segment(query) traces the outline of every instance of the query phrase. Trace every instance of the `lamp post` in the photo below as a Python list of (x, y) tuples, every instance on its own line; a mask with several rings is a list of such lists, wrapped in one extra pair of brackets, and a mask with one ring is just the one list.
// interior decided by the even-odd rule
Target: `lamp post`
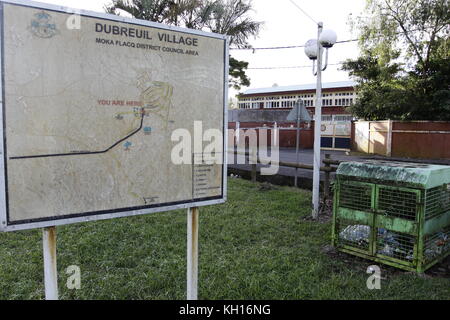
[[(321, 159), (320, 155), (321, 139), (321, 123), (322, 93), (321, 95), (322, 85), (321, 72), (326, 70), (328, 63), (328, 49), (330, 48), (336, 43), (337, 37), (335, 32), (331, 30), (323, 30), (323, 22), (318, 22), (318, 38), (309, 40), (305, 43), (305, 53), (313, 62), (313, 74), (317, 77), (316, 96), (315, 115), (314, 138), (314, 152), (313, 175), (312, 215), (315, 220), (318, 216), (319, 210), (319, 197), (320, 175), (320, 163)], [(322, 63), (323, 49), (325, 49), (325, 64)], [(317, 61), (317, 70), (316, 67), (316, 59)]]

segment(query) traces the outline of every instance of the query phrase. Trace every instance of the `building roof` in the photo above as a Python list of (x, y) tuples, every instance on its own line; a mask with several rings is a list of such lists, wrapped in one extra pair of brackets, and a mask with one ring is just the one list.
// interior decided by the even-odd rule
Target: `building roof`
[[(247, 95), (256, 94), (277, 93), (282, 92), (299, 91), (308, 90), (312, 90), (316, 89), (316, 84), (315, 83), (311, 84), (299, 85), (283, 86), (279, 86), (263, 88), (257, 88), (247, 90), (242, 94)], [(322, 89), (328, 89), (348, 87), (354, 87), (357, 83), (354, 81), (340, 81), (338, 82), (330, 82), (322, 84)]]

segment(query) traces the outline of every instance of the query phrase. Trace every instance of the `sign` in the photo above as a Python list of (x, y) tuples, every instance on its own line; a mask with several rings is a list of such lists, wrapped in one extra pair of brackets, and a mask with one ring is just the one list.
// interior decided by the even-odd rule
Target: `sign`
[(351, 136), (351, 121), (322, 121), (321, 128), (321, 148), (327, 149), (350, 150)]
[(299, 99), (295, 104), (294, 106), (289, 113), (286, 120), (291, 121), (310, 122), (312, 119), (302, 100)]
[(183, 128), (194, 134), (194, 123), (200, 123), (203, 131), (210, 129), (226, 130), (226, 112), (228, 65), (228, 45), (226, 36), (110, 15), (83, 11), (79, 12), (55, 6), (17, 0), (0, 2), (1, 10), (2, 115), (0, 175), (0, 231), (11, 231), (194, 207), (224, 202), (226, 197), (226, 160), (224, 149), (220, 150), (223, 162), (211, 164), (203, 161), (203, 148), (207, 143), (192, 149), (193, 163), (175, 164), (170, 157), (174, 146), (171, 136), (176, 129)]

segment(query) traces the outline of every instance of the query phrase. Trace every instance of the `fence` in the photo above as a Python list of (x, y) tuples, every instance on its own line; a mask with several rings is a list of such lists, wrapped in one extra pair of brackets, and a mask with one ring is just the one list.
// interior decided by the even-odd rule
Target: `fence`
[[(296, 144), (296, 123), (286, 122), (284, 123), (277, 123), (278, 146), (282, 148), (295, 148)], [(228, 129), (241, 130), (245, 131), (249, 129), (255, 130), (258, 138), (258, 144), (259, 142), (259, 130), (266, 130), (267, 134), (267, 144), (263, 144), (270, 147), (272, 139), (271, 138), (275, 123), (273, 122), (240, 122), (238, 127), (235, 122), (228, 122)], [(303, 123), (300, 127), (300, 149), (313, 149), (314, 131), (314, 125), (309, 126)], [(230, 146), (236, 146), (238, 137), (236, 134), (234, 137), (234, 141), (230, 140), (229, 143)]]
[[(324, 198), (330, 199), (330, 189), (331, 173), (337, 171), (337, 167), (342, 161), (331, 159), (330, 154), (325, 154), (325, 159), (322, 160), (324, 166), (320, 167), (320, 171), (322, 171), (325, 173), (325, 177), (323, 186), (324, 194)], [(266, 164), (269, 162), (268, 159), (261, 158), (256, 152), (252, 151), (247, 152), (235, 150), (228, 150), (228, 153), (232, 153), (234, 155), (240, 154), (246, 156), (246, 160), (250, 163), (251, 167), (251, 181), (256, 183), (257, 179), (257, 164)], [(313, 165), (290, 162), (280, 161), (271, 161), (272, 166), (275, 164), (279, 166), (301, 169), (307, 169), (312, 170), (314, 169)]]
[(396, 157), (425, 158), (430, 159), (450, 159), (450, 122), (438, 121), (411, 121), (407, 122), (387, 120), (385, 121), (358, 121), (353, 123), (352, 128), (352, 148), (354, 151)]

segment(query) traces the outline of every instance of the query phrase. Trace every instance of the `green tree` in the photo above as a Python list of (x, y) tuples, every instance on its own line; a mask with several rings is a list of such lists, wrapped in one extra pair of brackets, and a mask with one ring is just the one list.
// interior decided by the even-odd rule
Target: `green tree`
[(359, 32), (360, 57), (355, 60), (348, 60), (344, 63), (343, 70), (347, 70), (358, 82), (358, 101), (348, 110), (358, 117), (370, 120), (388, 119), (407, 120), (450, 120), (449, 61), (450, 6), (448, 0), (367, 0), (365, 15), (352, 22)]
[(247, 86), (247, 88), (250, 84), (250, 80), (246, 74), (245, 75), (245, 70), (246, 70), (248, 66), (248, 62), (242, 61), (240, 61), (232, 57), (230, 57), (229, 64), (229, 73), (230, 77), (229, 82), (229, 86), (234, 88), (238, 90), (243, 86)]
[[(262, 23), (254, 21), (249, 17), (249, 13), (252, 9), (251, 0), (128, 0), (113, 0), (111, 4), (107, 5), (105, 9), (108, 13), (119, 14), (122, 10), (137, 18), (177, 26), (229, 35), (230, 39), (230, 46), (239, 47), (249, 47), (248, 38), (258, 34)], [(248, 66), (247, 62), (238, 60), (230, 57), (229, 64), (230, 85), (236, 89), (240, 89), (241, 86), (250, 86), (250, 80), (245, 72)]]

